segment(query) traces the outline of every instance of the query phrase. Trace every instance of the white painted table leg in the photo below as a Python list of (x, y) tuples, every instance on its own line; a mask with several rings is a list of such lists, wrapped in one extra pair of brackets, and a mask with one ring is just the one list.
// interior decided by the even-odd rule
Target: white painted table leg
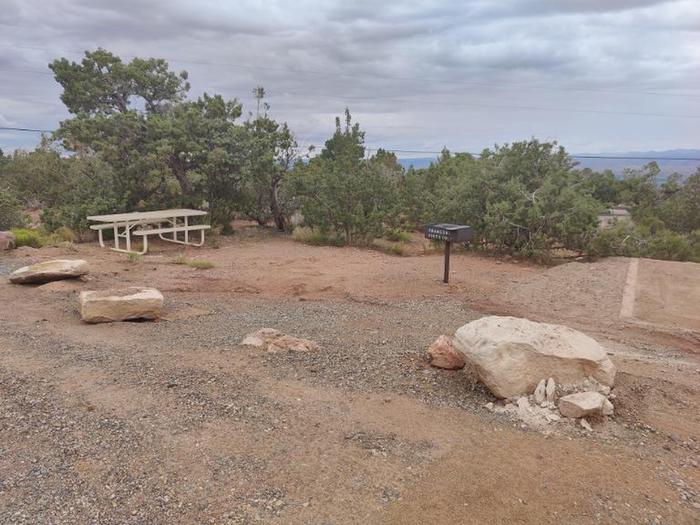
[(125, 223), (126, 247), (127, 252), (131, 252), (131, 245), (130, 232), (129, 223), (127, 220)]

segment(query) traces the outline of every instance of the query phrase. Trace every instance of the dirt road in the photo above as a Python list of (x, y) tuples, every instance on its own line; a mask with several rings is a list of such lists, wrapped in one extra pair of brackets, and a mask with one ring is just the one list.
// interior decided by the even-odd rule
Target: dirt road
[[(700, 517), (699, 421), (700, 359), (673, 335), (628, 325), (618, 318), (628, 260), (618, 259), (548, 269), (462, 254), (453, 255), (451, 286), (441, 284), (441, 256), (399, 257), (363, 250), (303, 246), (285, 238), (251, 233), (225, 242), (221, 248), (186, 252), (216, 264), (208, 271), (172, 264), (179, 251), (157, 246), (153, 255), (131, 264), (122, 256), (87, 244), (3, 258), (5, 268), (56, 256), (87, 259), (94, 268), (88, 280), (27, 287), (0, 285), (0, 523), (27, 523), (696, 523)], [(469, 371), (449, 372), (429, 368), (422, 357), (426, 347), (439, 333), (448, 333), (485, 313), (513, 314), (568, 324), (594, 335), (607, 346), (620, 372), (615, 386), (617, 418), (597, 425), (593, 435), (566, 421), (541, 433), (483, 408), (492, 398)], [(75, 309), (77, 290), (106, 288), (117, 285), (146, 284), (161, 288), (167, 299), (167, 320), (153, 323), (82, 325)], [(237, 344), (247, 332), (267, 325), (320, 343), (321, 352), (306, 354), (266, 354)]]

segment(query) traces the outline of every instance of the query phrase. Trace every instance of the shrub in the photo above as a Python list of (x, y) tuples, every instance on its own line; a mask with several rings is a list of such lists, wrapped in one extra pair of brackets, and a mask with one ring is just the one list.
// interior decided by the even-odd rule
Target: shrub
[(40, 230), (23, 228), (15, 228), (11, 230), (15, 237), (17, 247), (26, 246), (37, 248), (39, 248), (47, 244), (49, 240), (48, 236)]
[(619, 223), (610, 228), (602, 230), (591, 240), (588, 251), (593, 256), (609, 256), (646, 257), (666, 260), (689, 261), (700, 261), (700, 235), (695, 233), (684, 235), (662, 228), (650, 228), (645, 226), (628, 223)]
[(171, 264), (182, 265), (186, 265), (192, 268), (201, 270), (208, 269), (215, 267), (214, 263), (208, 260), (202, 259), (188, 259), (185, 255), (180, 255), (173, 259)]
[(213, 262), (203, 259), (194, 259), (186, 262), (187, 266), (196, 269), (201, 270), (210, 269), (216, 266)]
[(316, 228), (303, 227), (299, 226), (294, 229), (292, 236), (295, 241), (318, 246), (326, 245), (339, 246), (346, 244), (343, 238), (335, 234), (326, 233)]
[(11, 192), (0, 189), (0, 230), (7, 230), (12, 228), (23, 227), (26, 223), (26, 217), (22, 210), (19, 202)]
[(142, 259), (142, 258), (141, 254), (137, 253), (128, 253), (127, 256), (127, 261), (130, 263), (134, 263), (132, 264), (139, 263)]
[(70, 243), (77, 242), (78, 238), (74, 231), (70, 228), (66, 226), (62, 226), (53, 231), (53, 236), (57, 238), (58, 240), (66, 242), (72, 242)]
[(390, 247), (390, 252), (395, 255), (401, 256), (405, 255), (404, 247), (399, 244), (395, 244)]
[(386, 232), (385, 238), (390, 241), (395, 242), (407, 243), (411, 242), (413, 237), (411, 232), (401, 230), (393, 229)]

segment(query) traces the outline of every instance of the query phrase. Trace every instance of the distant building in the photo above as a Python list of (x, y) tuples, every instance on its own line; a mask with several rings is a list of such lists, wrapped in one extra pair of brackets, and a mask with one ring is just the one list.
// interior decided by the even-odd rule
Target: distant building
[(632, 222), (631, 215), (625, 206), (619, 206), (610, 209), (598, 216), (599, 224), (599, 228), (602, 229), (610, 228), (615, 224), (619, 222)]

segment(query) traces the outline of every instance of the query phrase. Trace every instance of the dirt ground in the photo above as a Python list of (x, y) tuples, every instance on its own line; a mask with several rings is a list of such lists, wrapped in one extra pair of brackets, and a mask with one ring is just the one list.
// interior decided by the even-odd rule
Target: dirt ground
[(693, 331), (700, 332), (700, 264), (681, 262), (647, 260), (640, 260), (637, 280), (635, 308), (632, 315), (641, 321), (677, 329), (688, 329)]
[[(268, 523), (275, 524), (418, 523), (698, 523), (700, 519), (700, 341), (694, 301), (671, 301), (679, 294), (697, 298), (697, 267), (645, 261), (639, 266), (636, 315), (647, 318), (654, 309), (653, 323), (633, 323), (619, 317), (630, 260), (618, 257), (591, 263), (575, 262), (550, 268), (457, 252), (453, 254), (451, 284), (443, 285), (441, 253), (402, 257), (371, 250), (306, 246), (281, 235), (250, 228), (221, 241), (221, 248), (186, 249), (155, 243), (152, 252), (136, 262), (92, 244), (17, 251), (0, 259), (0, 274), (25, 264), (58, 257), (88, 259), (92, 272), (83, 280), (20, 287), (0, 278), (0, 523)], [(429, 368), (424, 359), (425, 347), (441, 333), (452, 334), (460, 325), (487, 314), (515, 315), (568, 325), (590, 334), (606, 346), (618, 370), (615, 391), (616, 417), (595, 423), (591, 434), (567, 419), (541, 431), (487, 410), (484, 405), (494, 399), (469, 370), (453, 372)], [(158, 322), (84, 325), (76, 312), (78, 290), (145, 284), (159, 288), (166, 297), (166, 317)], [(322, 351), (305, 354), (267, 354), (238, 344), (246, 333), (267, 326), (317, 341)], [(213, 262), (215, 267), (203, 271), (175, 262), (179, 254)]]

